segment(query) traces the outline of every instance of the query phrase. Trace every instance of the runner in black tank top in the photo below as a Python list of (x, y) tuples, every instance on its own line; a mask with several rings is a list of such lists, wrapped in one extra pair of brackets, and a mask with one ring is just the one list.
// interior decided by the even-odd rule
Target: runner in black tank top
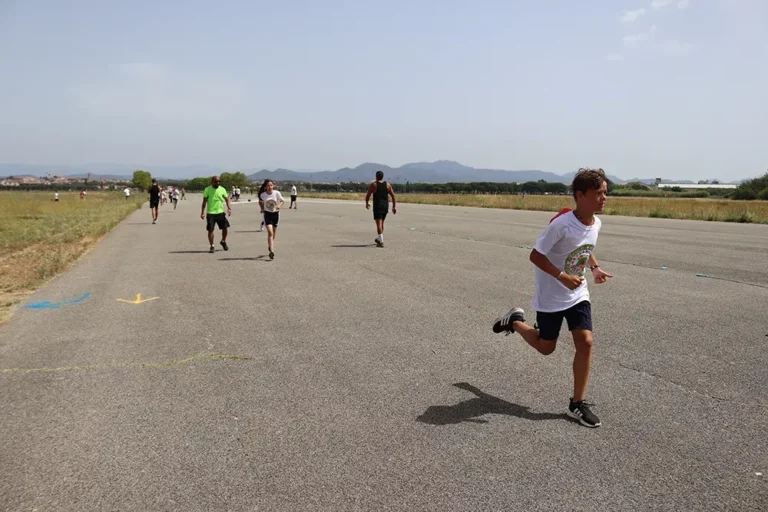
[(375, 215), (378, 212), (386, 217), (389, 209), (388, 194), (388, 183), (385, 181), (375, 181), (376, 189), (373, 195), (373, 210)]
[(384, 221), (387, 215), (389, 207), (388, 200), (391, 195), (393, 207), (392, 210), (396, 215), (396, 201), (394, 193), (390, 184), (383, 180), (383, 171), (377, 171), (376, 176), (376, 181), (372, 182), (368, 190), (366, 197), (366, 209), (370, 209), (369, 201), (372, 195), (374, 199), (373, 215), (376, 223), (378, 235), (375, 240), (376, 246), (383, 247), (383, 239)]

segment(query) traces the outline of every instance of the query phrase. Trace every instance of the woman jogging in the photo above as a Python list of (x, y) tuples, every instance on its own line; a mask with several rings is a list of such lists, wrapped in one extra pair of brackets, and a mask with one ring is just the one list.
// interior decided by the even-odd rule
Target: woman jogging
[(274, 183), (268, 179), (262, 183), (259, 193), (259, 200), (260, 210), (263, 215), (263, 220), (266, 226), (268, 234), (268, 242), (269, 258), (274, 260), (274, 242), (279, 221), (279, 211), (284, 203), (284, 199), (280, 192), (274, 189)]

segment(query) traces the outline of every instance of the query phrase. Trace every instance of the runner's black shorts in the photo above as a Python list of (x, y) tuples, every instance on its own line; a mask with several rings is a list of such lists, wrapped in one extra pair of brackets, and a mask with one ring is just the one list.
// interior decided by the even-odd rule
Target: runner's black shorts
[(292, 195), (290, 196), (291, 202), (296, 202), (297, 200), (297, 195)]
[(591, 303), (588, 301), (583, 301), (566, 310), (557, 312), (537, 312), (537, 323), (541, 340), (554, 341), (558, 339), (564, 318), (567, 323), (569, 332), (576, 329), (592, 331), (592, 318)]
[(206, 218), (207, 222), (207, 231), (211, 232), (214, 231), (216, 224), (221, 231), (230, 227), (226, 214), (222, 212), (217, 214), (207, 214)]
[(387, 216), (388, 212), (387, 210), (379, 210), (374, 208), (373, 212), (373, 216), (374, 220), (385, 220), (386, 216)]
[(158, 208), (159, 206), (159, 198), (157, 199), (150, 199), (150, 208)]
[(273, 212), (268, 212), (264, 211), (264, 221), (265, 225), (272, 225), (277, 227), (279, 222), (279, 211)]

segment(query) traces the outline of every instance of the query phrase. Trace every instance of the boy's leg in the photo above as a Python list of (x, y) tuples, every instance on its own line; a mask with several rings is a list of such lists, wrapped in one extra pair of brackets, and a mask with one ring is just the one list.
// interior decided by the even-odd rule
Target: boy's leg
[(520, 321), (516, 321), (513, 325), (516, 332), (531, 346), (542, 354), (545, 355), (550, 355), (555, 351), (556, 347), (557, 339), (552, 340), (542, 339), (539, 330), (532, 327)]
[(583, 301), (575, 305), (565, 312), (565, 317), (573, 337), (575, 348), (575, 354), (573, 363), (574, 381), (574, 391), (573, 400), (576, 402), (583, 401), (585, 396), (590, 374), (593, 342), (591, 302), (587, 301)]
[(591, 366), (593, 340), (592, 331), (583, 329), (575, 329), (572, 331), (575, 347), (575, 352), (573, 364), (574, 388), (573, 401), (578, 402), (584, 400), (589, 379)]
[(537, 317), (538, 323), (541, 329), (534, 328), (525, 323), (524, 312), (521, 308), (514, 308), (501, 317), (497, 318), (493, 326), (493, 331), (497, 333), (506, 332), (517, 332), (532, 347), (544, 355), (548, 355), (554, 352), (556, 348), (556, 344), (563, 318), (562, 313), (538, 313)]

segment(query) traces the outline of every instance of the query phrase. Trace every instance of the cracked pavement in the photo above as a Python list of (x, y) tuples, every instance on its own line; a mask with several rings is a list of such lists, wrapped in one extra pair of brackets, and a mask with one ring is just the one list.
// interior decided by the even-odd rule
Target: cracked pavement
[[(564, 416), (571, 386), (572, 343), (564, 330), (556, 353), (544, 358), (515, 336), (493, 335), (491, 320), (514, 305), (530, 310), (534, 276), (527, 249), (553, 214), (405, 204), (387, 218), (384, 249), (373, 247), (374, 225), (362, 203), (299, 199), (299, 211), (283, 211), (274, 261), (266, 259), (266, 233), (258, 233), (258, 205), (245, 202), (235, 205), (228, 251), (208, 255), (199, 197), (192, 195), (173, 212), (163, 206), (159, 224), (151, 226), (147, 207), (133, 214), (69, 271), (34, 294), (28, 301), (62, 302), (91, 292), (87, 300), (55, 310), (19, 309), (0, 331), (0, 369), (78, 368), (83, 371), (0, 371), (0, 510), (335, 510), (765, 510), (768, 505), (768, 328), (768, 226), (605, 216), (595, 255), (615, 279), (594, 287), (595, 357), (588, 396), (604, 426), (585, 429)], [(141, 304), (121, 303), (139, 295), (160, 298)]]

